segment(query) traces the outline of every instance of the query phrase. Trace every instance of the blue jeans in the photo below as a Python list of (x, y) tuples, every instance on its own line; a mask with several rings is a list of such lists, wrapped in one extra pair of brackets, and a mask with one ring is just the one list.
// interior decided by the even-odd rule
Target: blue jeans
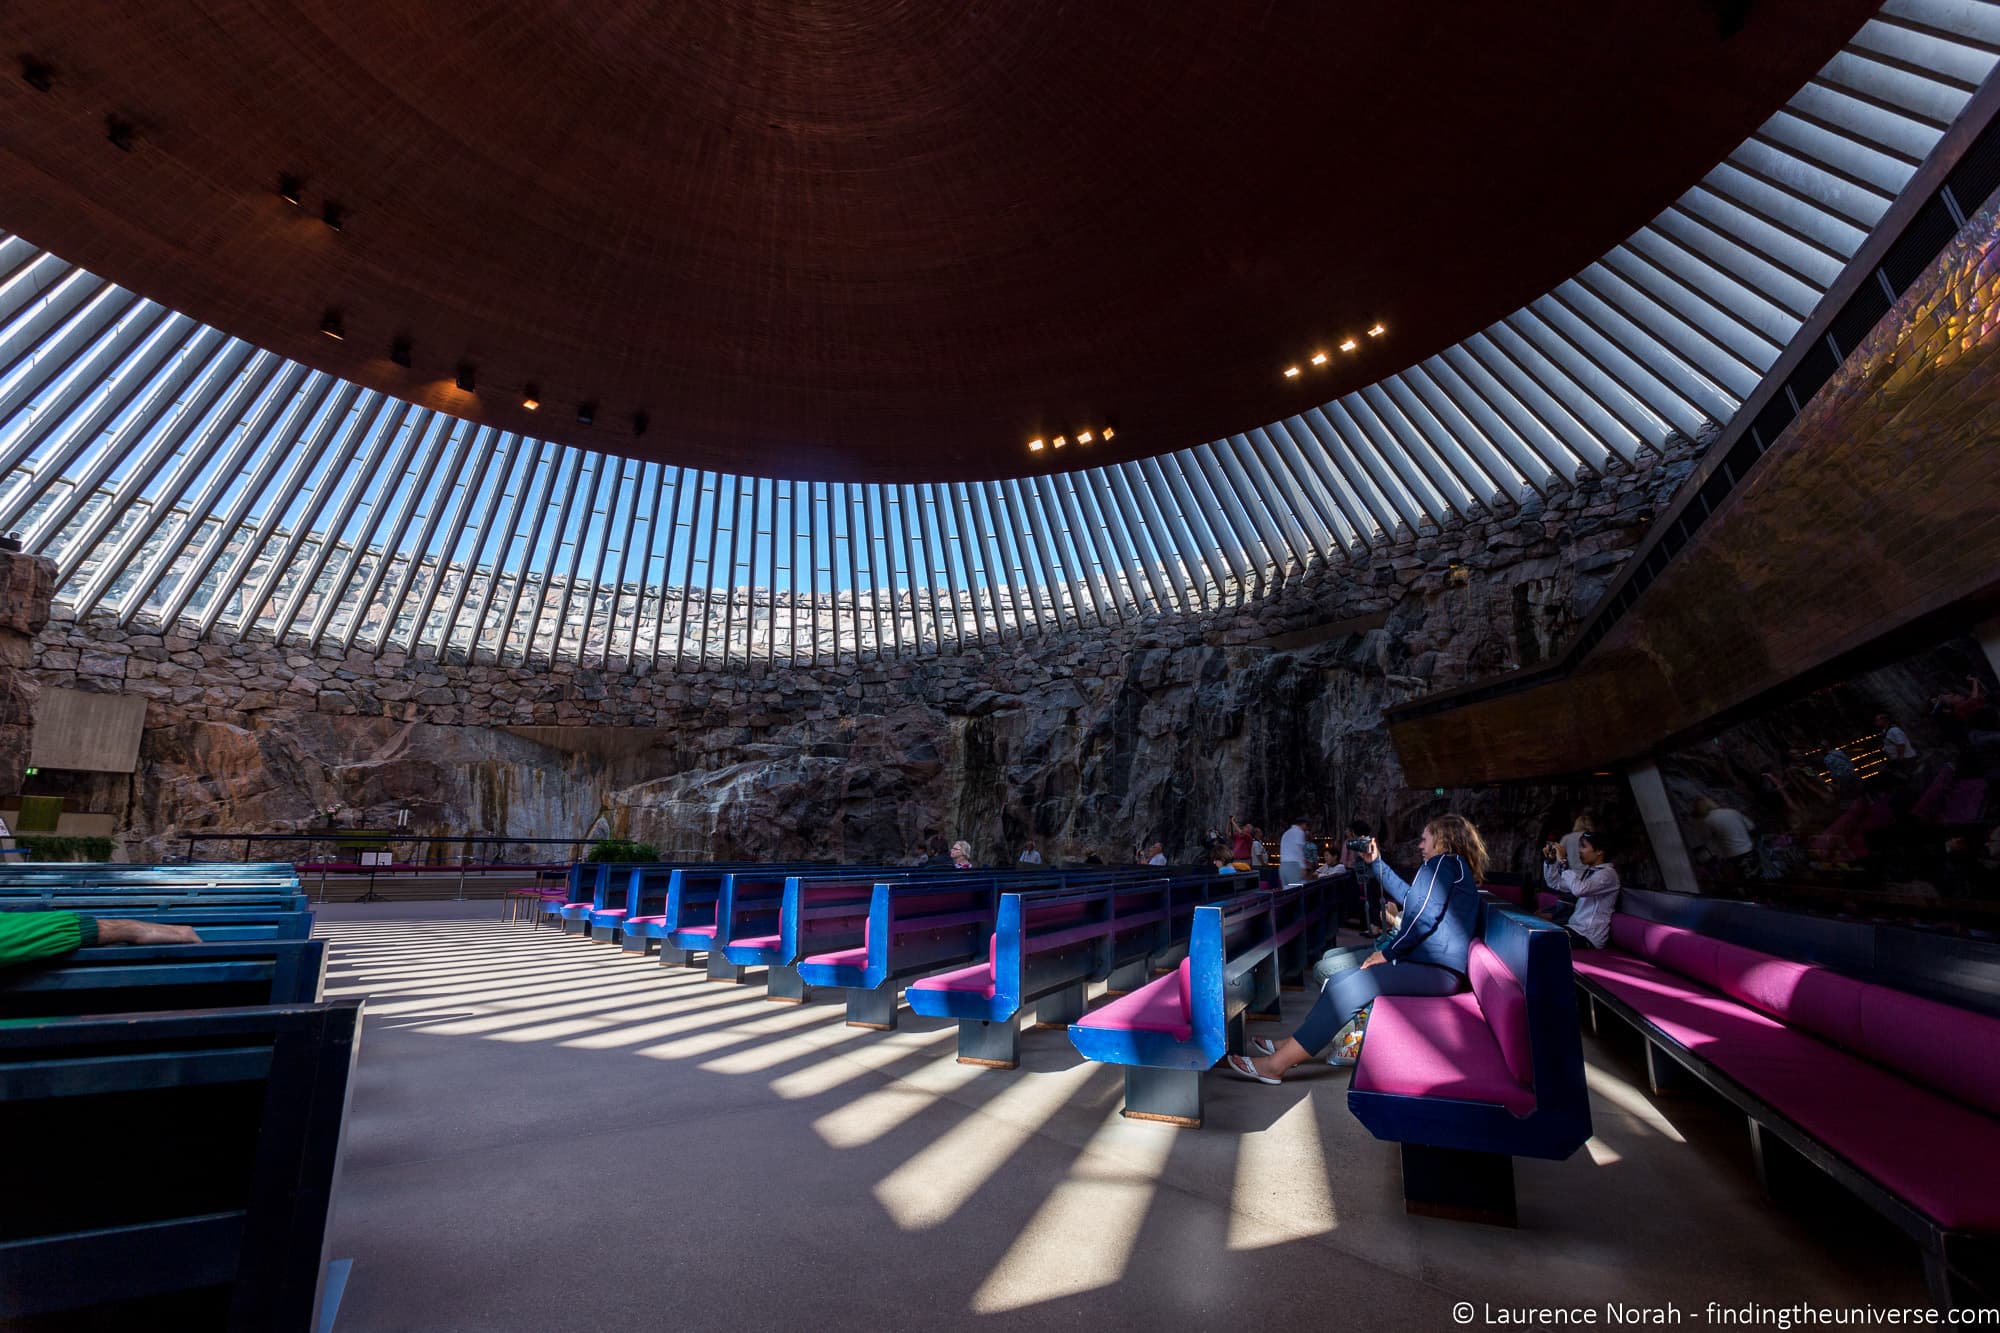
[(1317, 1001), (1293, 1037), (1309, 1054), (1327, 1047), (1341, 1028), (1380, 995), (1443, 996), (1457, 993), (1465, 984), (1457, 974), (1443, 967), (1420, 963), (1383, 964), (1341, 971), (1326, 980)]

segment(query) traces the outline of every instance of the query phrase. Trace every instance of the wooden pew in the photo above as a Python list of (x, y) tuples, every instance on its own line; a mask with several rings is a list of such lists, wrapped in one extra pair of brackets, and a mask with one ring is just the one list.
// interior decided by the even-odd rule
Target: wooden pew
[(306, 1333), (321, 1326), (328, 1224), (361, 1017), (360, 1000), (321, 1004), (57, 1019), (0, 1025), (0, 1140), (12, 1145), (0, 1201), (0, 1322), (71, 1312), (98, 1327), (223, 1329)]
[(1513, 1158), (1520, 1156), (1562, 1161), (1589, 1139), (1591, 1124), (1567, 935), (1560, 927), (1488, 901), (1468, 961), (1470, 990), (1445, 997), (1383, 996), (1373, 1003), (1348, 1095), (1349, 1109), (1376, 1138), (1400, 1143), (1406, 1212), (1514, 1225)]
[(1038, 1025), (1067, 1025), (1083, 1015), (1087, 985), (1106, 980), (1114, 991), (1144, 985), (1153, 967), (1177, 964), (1185, 948), (1196, 905), (1227, 895), (1233, 875), (1155, 873), (1149, 878), (1002, 894), (986, 961), (909, 983), (904, 994), (915, 1013), (959, 1020), (959, 1062), (1002, 1069), (1018, 1066), (1019, 1014), (1032, 1003)]
[[(197, 931), (205, 943), (263, 939), (310, 939), (314, 918), (311, 911), (299, 909), (267, 909), (260, 907), (216, 907), (205, 905), (165, 908), (144, 905), (130, 906), (122, 903), (112, 906), (73, 905), (64, 903), (58, 909), (86, 916), (154, 922), (187, 926)], [(9, 910), (3, 903), (0, 911)]]
[(1088, 1059), (1125, 1066), (1124, 1116), (1198, 1128), (1203, 1123), (1202, 1074), (1232, 1050), (1244, 1049), (1244, 1020), (1249, 1014), (1271, 1019), (1279, 1016), (1280, 984), (1287, 958), (1296, 955), (1331, 907), (1327, 896), (1309, 884), (1276, 890), (1257, 890), (1195, 908), (1187, 954), (1172, 973), (1092, 1011), (1068, 1027), (1073, 1046)]
[[(993, 929), (1002, 884), (1018, 892), (1037, 886), (1029, 881), (968, 873), (962, 880), (913, 883), (879, 881), (871, 886), (857, 930), (817, 953), (800, 958), (798, 974), (808, 987), (845, 988), (847, 1025), (877, 1030), (893, 1030), (897, 1026), (898, 998), (905, 983), (946, 969), (962, 967), (984, 954)], [(1060, 887), (1060, 877), (1051, 874), (1045, 887)]]
[(110, 892), (91, 890), (71, 890), (52, 889), (0, 890), (0, 911), (92, 911), (111, 916), (149, 911), (158, 912), (209, 910), (300, 912), (310, 910), (307, 896), (301, 893), (276, 891), (184, 893), (165, 890), (137, 890)]
[(44, 1017), (229, 1006), (315, 1003), (322, 999), (327, 945), (321, 940), (270, 939), (221, 943), (103, 946), (81, 949), (59, 957), (0, 970), (0, 1018)]

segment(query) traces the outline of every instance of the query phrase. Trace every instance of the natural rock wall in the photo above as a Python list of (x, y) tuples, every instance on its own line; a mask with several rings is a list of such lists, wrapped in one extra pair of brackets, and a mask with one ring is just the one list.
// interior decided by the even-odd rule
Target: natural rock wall
[(1473, 793), (1407, 792), (1381, 720), (1383, 708), (1410, 696), (1543, 660), (1557, 650), (1692, 465), (1694, 445), (1629, 473), (1582, 481), (1522, 507), (1306, 571), (1222, 611), (1006, 639), (968, 650), (809, 668), (757, 663), (697, 671), (443, 662), (396, 653), (327, 655), (269, 642), (221, 643), (58, 620), (42, 634), (38, 673), (45, 683), (142, 694), (151, 701), (138, 775), (66, 778), (75, 805), (122, 815), (127, 855), (159, 855), (188, 833), (306, 830), (336, 802), (380, 828), (407, 802), (416, 832), (570, 837), (607, 829), (698, 855), (896, 857), (930, 834), (970, 838), (983, 859), (1007, 859), (1032, 834), (1052, 856), (1122, 860), (1154, 837), (1185, 856), (1205, 828), (1242, 813), (1276, 831), (1294, 813), (1385, 822), (1392, 838), (1413, 840), (1422, 817), (1450, 806), (1475, 815), (1511, 862), (1578, 802), (1620, 802), (1616, 789), (1505, 788)]
[(0, 549), (0, 798), (17, 794), (29, 757), (40, 684), (32, 668), (35, 655), (35, 638), (46, 626), (56, 582), (56, 568), (52, 560)]

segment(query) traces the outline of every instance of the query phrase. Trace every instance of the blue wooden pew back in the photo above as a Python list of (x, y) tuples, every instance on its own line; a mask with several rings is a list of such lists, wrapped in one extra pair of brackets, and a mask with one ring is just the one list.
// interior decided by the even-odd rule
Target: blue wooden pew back
[(75, 1311), (94, 1327), (312, 1331), (319, 1327), (328, 1220), (360, 1023), (360, 1001), (326, 1004), (44, 1020), (0, 1025), (0, 1141), (11, 1145), (0, 1203), (0, 1322)]
[(326, 943), (319, 940), (274, 939), (223, 943), (105, 946), (83, 949), (53, 959), (0, 970), (0, 1018), (45, 1017), (230, 1006), (315, 1003), (323, 997)]

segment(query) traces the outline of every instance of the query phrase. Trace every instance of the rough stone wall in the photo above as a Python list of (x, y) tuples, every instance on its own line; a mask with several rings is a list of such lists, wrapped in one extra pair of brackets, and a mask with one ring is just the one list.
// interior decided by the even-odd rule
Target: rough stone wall
[(56, 567), (51, 560), (12, 551), (0, 551), (0, 798), (17, 794), (29, 759), (34, 719), (41, 688), (33, 667), (37, 636), (47, 624), (56, 584)]
[(1030, 834), (1054, 857), (1122, 860), (1154, 837), (1186, 856), (1205, 828), (1242, 813), (1275, 832), (1295, 813), (1386, 822), (1389, 836), (1410, 842), (1425, 816), (1450, 806), (1482, 818), (1504, 862), (1518, 862), (1552, 820), (1566, 827), (1575, 803), (1622, 800), (1615, 790), (1522, 789), (1407, 793), (1380, 714), (1389, 703), (1548, 658), (1591, 605), (1692, 465), (1697, 448), (1686, 443), (1634, 471), (1559, 487), (1550, 497), (1305, 572), (1213, 613), (1046, 633), (958, 651), (804, 668), (759, 663), (698, 671), (444, 662), (394, 653), (319, 654), (291, 644), (210, 642), (94, 622), (53, 621), (41, 636), (38, 675), (46, 684), (143, 694), (150, 701), (138, 775), (70, 778), (75, 806), (122, 814), (128, 856), (159, 855), (188, 832), (304, 831), (335, 802), (374, 828), (410, 802), (414, 832), (568, 837), (608, 829), (691, 855), (896, 857), (927, 836), (968, 837), (985, 860), (1009, 859)]

